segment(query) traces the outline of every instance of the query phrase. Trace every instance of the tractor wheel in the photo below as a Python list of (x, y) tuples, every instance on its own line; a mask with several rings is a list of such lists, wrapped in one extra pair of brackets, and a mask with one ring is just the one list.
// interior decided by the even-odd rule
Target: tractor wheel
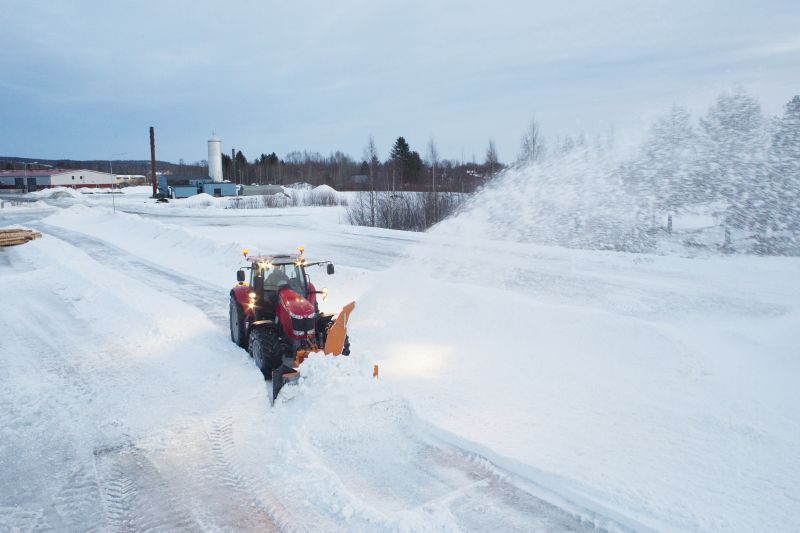
[(247, 348), (247, 340), (243, 312), (235, 297), (231, 294), (229, 310), (230, 332), (232, 341), (242, 348)]
[(280, 367), (282, 363), (280, 354), (277, 349), (277, 341), (275, 333), (271, 328), (260, 328), (251, 332), (248, 347), (248, 351), (253, 358), (256, 365), (267, 380), (271, 380), (272, 371)]

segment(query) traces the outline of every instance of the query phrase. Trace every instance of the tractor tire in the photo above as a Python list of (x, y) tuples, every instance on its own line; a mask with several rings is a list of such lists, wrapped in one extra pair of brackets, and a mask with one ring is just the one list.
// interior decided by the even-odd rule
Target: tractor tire
[(282, 363), (281, 353), (277, 350), (277, 339), (274, 330), (270, 328), (258, 328), (251, 332), (248, 345), (248, 351), (259, 369), (267, 380), (271, 380), (272, 376), (272, 371), (280, 367)]
[(229, 316), (231, 340), (240, 347), (246, 349), (248, 344), (245, 326), (244, 314), (234, 295), (231, 294), (229, 310)]

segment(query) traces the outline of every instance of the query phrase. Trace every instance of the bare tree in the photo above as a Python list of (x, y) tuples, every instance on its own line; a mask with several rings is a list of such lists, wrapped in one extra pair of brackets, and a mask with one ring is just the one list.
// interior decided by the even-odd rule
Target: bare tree
[(543, 154), (544, 146), (544, 140), (541, 134), (540, 128), (535, 119), (531, 119), (528, 128), (522, 138), (521, 143), (521, 151), (518, 157), (518, 162), (532, 162), (540, 159)]
[(439, 155), (437, 147), (434, 139), (432, 136), (428, 142), (426, 156), (431, 167), (431, 174), (432, 178), (431, 187), (431, 192), (433, 196), (433, 215), (436, 216), (437, 205), (436, 198), (436, 167), (438, 163)]
[(494, 140), (490, 138), (486, 154), (485, 164), (489, 171), (489, 176), (493, 176), (499, 166), (499, 161)]
[(376, 204), (375, 199), (375, 189), (374, 185), (375, 167), (379, 162), (377, 150), (374, 139), (371, 134), (367, 145), (364, 150), (364, 158), (367, 162), (369, 166), (369, 185), (370, 189), (369, 194), (370, 216), (370, 225), (374, 228), (376, 224), (375, 211)]

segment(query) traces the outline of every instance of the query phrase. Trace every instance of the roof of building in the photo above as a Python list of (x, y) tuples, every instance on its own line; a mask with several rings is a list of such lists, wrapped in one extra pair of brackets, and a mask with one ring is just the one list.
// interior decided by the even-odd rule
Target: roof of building
[(70, 172), (70, 169), (30, 169), (26, 170), (0, 170), (0, 177), (48, 177), (56, 174), (60, 174)]
[(109, 174), (105, 172), (86, 169), (23, 169), (21, 170), (0, 170), (0, 177), (48, 177), (60, 174), (77, 174), (92, 172), (104, 174)]

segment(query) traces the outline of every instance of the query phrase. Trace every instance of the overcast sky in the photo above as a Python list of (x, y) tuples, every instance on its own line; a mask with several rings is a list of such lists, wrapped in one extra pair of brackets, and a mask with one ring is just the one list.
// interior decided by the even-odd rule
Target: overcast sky
[(494, 138), (502, 161), (514, 159), (525, 124), (535, 115), (547, 138), (584, 131), (588, 134), (643, 128), (653, 116), (676, 102), (702, 114), (719, 92), (739, 84), (760, 98), (766, 112), (779, 113), (783, 104), (800, 91), (800, 3), (796, 1), (652, 1), (642, 0), (568, 1), (304, 1), (207, 2), (203, 1), (0, 1), (3, 17), (0, 46), (0, 155), (42, 158), (102, 159), (124, 151), (117, 159), (149, 159), (148, 126), (155, 126), (158, 159), (195, 161), (207, 158), (206, 142), (214, 129), (223, 140), (223, 150), (241, 149), (249, 159), (274, 151), (282, 157), (290, 151), (306, 149), (327, 154), (338, 149), (359, 158), (371, 133), (384, 159), (395, 137), (402, 135), (422, 154), (431, 135), (445, 158), (483, 159), (488, 139)]

